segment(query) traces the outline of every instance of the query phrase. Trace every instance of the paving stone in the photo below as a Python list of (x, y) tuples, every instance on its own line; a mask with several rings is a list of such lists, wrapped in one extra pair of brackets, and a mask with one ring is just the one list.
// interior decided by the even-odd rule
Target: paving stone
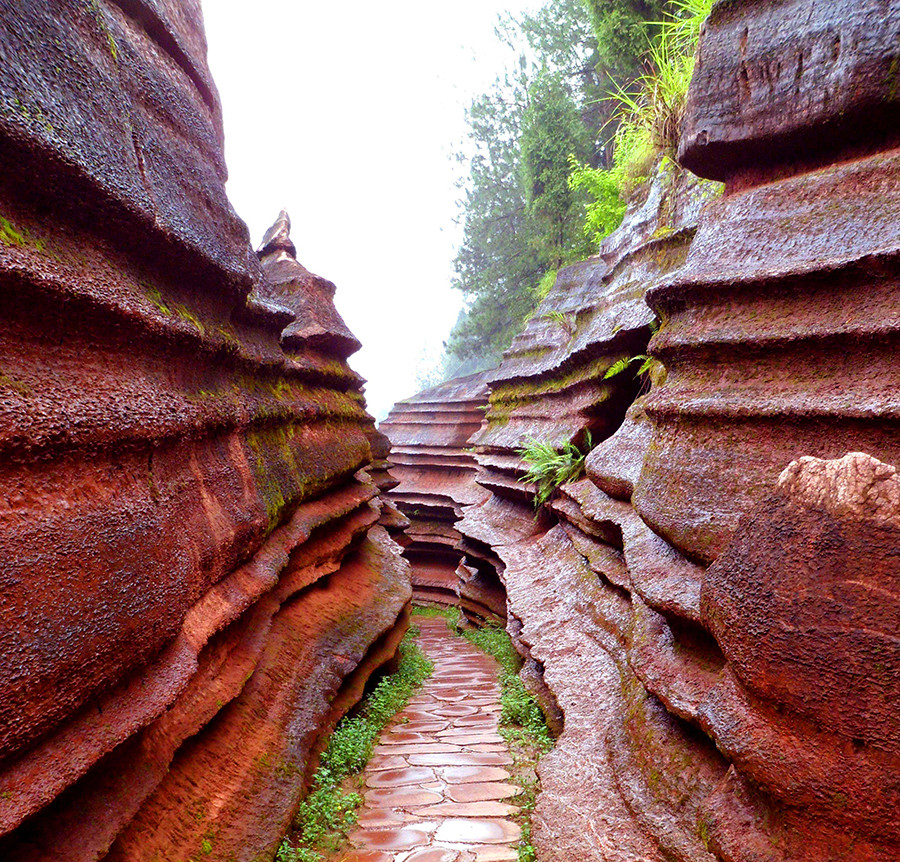
[(441, 715), (450, 717), (473, 716), (478, 715), (479, 711), (477, 706), (458, 704), (446, 704), (441, 706)]
[(441, 741), (453, 744), (462, 745), (496, 743), (504, 743), (504, 739), (497, 734), (485, 733), (479, 733), (475, 734), (462, 732), (459, 730), (447, 730), (438, 733), (438, 737)]
[(350, 841), (360, 849), (383, 850), (394, 851), (411, 849), (429, 843), (429, 835), (420, 829), (403, 827), (394, 829), (368, 830), (361, 830), (354, 833), (350, 836)]
[(420, 784), (407, 787), (379, 788), (369, 789), (364, 795), (366, 805), (370, 805), (387, 808), (406, 808), (426, 806), (443, 802), (443, 797), (441, 793), (421, 789)]
[(432, 722), (440, 720), (434, 715), (426, 710), (408, 708), (402, 712), (402, 717), (408, 717), (410, 724), (419, 721)]
[(464, 753), (461, 746), (443, 742), (420, 743), (387, 745), (377, 745), (374, 749), (373, 756), (388, 756), (394, 754), (404, 756), (414, 755), (419, 756), (426, 754), (445, 754)]
[(470, 783), (453, 785), (447, 788), (447, 795), (450, 800), (457, 802), (474, 802), (490, 800), (500, 800), (517, 796), (522, 792), (520, 787), (514, 784), (505, 782), (485, 782), (483, 783)]
[(454, 719), (452, 726), (460, 728), (496, 728), (499, 723), (496, 715), (476, 715), (472, 716), (464, 716)]
[(501, 846), (471, 847), (475, 854), (475, 862), (515, 862), (518, 858), (518, 851), (514, 848)]
[(436, 674), (410, 702), (387, 732), (382, 734), (366, 772), (366, 790), (357, 828), (348, 841), (355, 849), (337, 857), (336, 862), (515, 862), (517, 854), (512, 845), (520, 839), (521, 829), (509, 818), (520, 810), (508, 802), (521, 792), (503, 766), (513, 762), (498, 729), (500, 689), (496, 682), (498, 667), (492, 660), (475, 653), (473, 646), (449, 633), (439, 620), (435, 625), (423, 625), (419, 642), (439, 669)]
[(440, 776), (446, 781), (453, 784), (474, 783), (482, 783), (500, 781), (506, 781), (511, 778), (510, 774), (504, 769), (497, 767), (473, 766), (463, 766), (461, 767), (446, 767), (439, 770)]
[(392, 854), (383, 851), (363, 850), (349, 850), (338, 857), (338, 862), (392, 862), (393, 858)]
[(447, 848), (434, 847), (413, 851), (403, 862), (454, 862), (460, 855), (458, 850)]
[(510, 817), (521, 811), (518, 807), (498, 801), (479, 801), (466, 803), (444, 802), (416, 808), (411, 812), (418, 816), (433, 817), (463, 817), (496, 818)]
[(410, 765), (404, 757), (400, 756), (389, 756), (373, 755), (366, 768), (367, 772), (373, 772), (389, 770), (397, 770), (406, 768)]
[[(400, 769), (393, 769), (367, 774), (366, 785), (371, 788), (394, 787), (414, 785), (419, 785), (425, 782), (433, 782), (436, 776), (434, 770), (422, 767), (408, 767)], [(371, 772), (371, 768), (367, 766), (367, 772)]]
[(500, 766), (512, 764), (512, 759), (508, 754), (487, 752), (483, 753), (450, 752), (446, 753), (436, 753), (412, 754), (408, 756), (409, 764), (415, 766)]
[(521, 837), (521, 831), (518, 825), (510, 821), (495, 819), (460, 818), (443, 820), (435, 834), (435, 840), (448, 843), (506, 844), (517, 842)]
[(395, 809), (371, 807), (365, 806), (357, 818), (357, 828), (367, 831), (380, 830), (391, 828), (399, 828), (415, 819), (411, 816)]
[(449, 720), (417, 720), (402, 724), (398, 724), (388, 729), (390, 734), (417, 733), (433, 733), (448, 729)]
[(434, 734), (426, 734), (408, 731), (395, 731), (383, 735), (380, 740), (380, 745), (400, 745), (414, 743), (427, 743), (435, 741)]

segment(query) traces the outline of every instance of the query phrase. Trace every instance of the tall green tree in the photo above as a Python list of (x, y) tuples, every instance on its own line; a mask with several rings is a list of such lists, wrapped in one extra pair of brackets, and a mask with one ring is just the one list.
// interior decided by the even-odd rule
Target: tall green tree
[(571, 157), (590, 167), (610, 166), (614, 106), (605, 99), (611, 89), (627, 85), (639, 75), (641, 58), (652, 34), (652, 22), (661, 19), (665, 0), (548, 0), (537, 13), (503, 17), (497, 33), (514, 51), (518, 61), (484, 95), (474, 100), (468, 113), (469, 137), (461, 160), (467, 169), (460, 203), (463, 237), (455, 262), (454, 286), (464, 294), (465, 308), (445, 347), (455, 362), (446, 363), (449, 370), (464, 374), (494, 364), (534, 310), (556, 269), (584, 255), (583, 209), (587, 196), (582, 188), (567, 183)]
[(542, 268), (556, 270), (569, 261), (588, 252), (581, 229), (584, 218), (583, 199), (567, 181), (570, 172), (569, 155), (574, 156), (580, 163), (590, 157), (592, 131), (583, 124), (578, 106), (562, 74), (543, 70), (528, 90), (529, 104), (524, 116), (520, 142), (519, 164), (526, 200), (525, 210), (530, 241)]

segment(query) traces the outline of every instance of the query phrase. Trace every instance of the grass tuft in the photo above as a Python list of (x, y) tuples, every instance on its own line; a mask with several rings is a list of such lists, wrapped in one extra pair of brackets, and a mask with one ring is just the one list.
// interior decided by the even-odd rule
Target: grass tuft
[(14, 246), (21, 247), (26, 245), (27, 241), (24, 235), (6, 218), (0, 216), (0, 243), (9, 246)]
[(347, 791), (346, 785), (365, 768), (380, 733), (433, 671), (433, 665), (414, 641), (420, 632), (416, 627), (410, 627), (399, 647), (399, 665), (396, 672), (382, 678), (353, 715), (343, 718), (335, 730), (321, 759), (321, 765), (314, 775), (310, 792), (300, 805), (293, 824), (297, 834), (294, 840), (285, 838), (276, 855), (276, 862), (321, 862), (327, 855), (336, 851), (356, 822), (357, 810), (363, 800), (359, 793)]

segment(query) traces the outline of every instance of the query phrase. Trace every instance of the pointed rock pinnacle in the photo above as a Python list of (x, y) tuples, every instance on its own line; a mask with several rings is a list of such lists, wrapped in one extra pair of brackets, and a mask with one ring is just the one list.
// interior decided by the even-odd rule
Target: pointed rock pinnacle
[(282, 210), (274, 223), (266, 232), (257, 254), (261, 257), (281, 251), (285, 251), (296, 259), (296, 248), (290, 236), (291, 225), (290, 218), (286, 210)]

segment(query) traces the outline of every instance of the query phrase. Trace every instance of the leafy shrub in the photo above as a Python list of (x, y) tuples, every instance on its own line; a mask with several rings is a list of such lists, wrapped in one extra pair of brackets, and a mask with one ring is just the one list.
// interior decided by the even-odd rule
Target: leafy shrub
[(560, 451), (550, 444), (533, 439), (529, 439), (525, 448), (519, 450), (520, 458), (531, 466), (521, 479), (522, 482), (535, 484), (536, 488), (534, 504), (536, 509), (549, 499), (554, 489), (580, 477), (583, 472), (585, 458), (592, 446), (591, 436), (589, 431), (584, 439), (586, 448), (583, 452), (571, 442), (567, 442)]
[(603, 239), (619, 227), (624, 216), (626, 204), (622, 197), (620, 180), (615, 171), (598, 168), (593, 168), (586, 164), (581, 164), (575, 157), (569, 156), (570, 172), (568, 180), (570, 189), (585, 191), (591, 199), (586, 206), (585, 222), (583, 228), (585, 236), (594, 246), (598, 246)]

